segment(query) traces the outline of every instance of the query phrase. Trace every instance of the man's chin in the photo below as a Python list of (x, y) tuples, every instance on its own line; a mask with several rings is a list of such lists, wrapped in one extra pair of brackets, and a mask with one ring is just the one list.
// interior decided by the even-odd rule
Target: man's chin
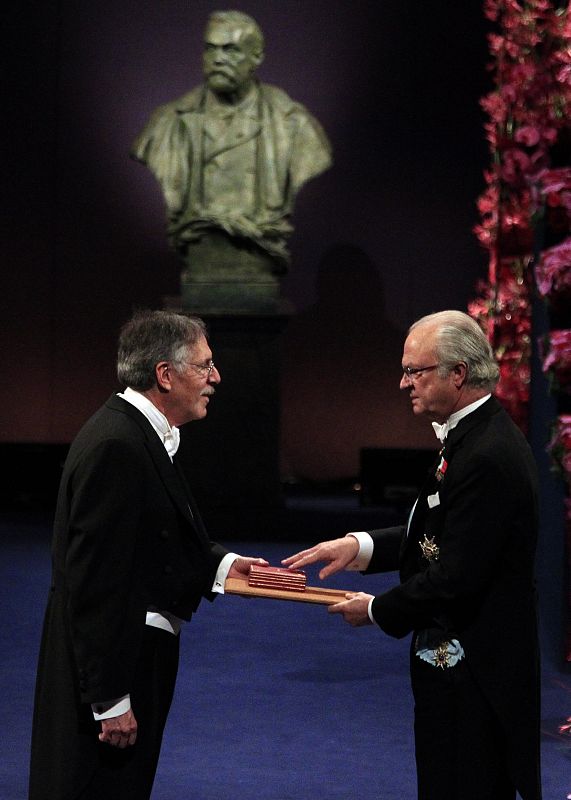
[(209, 401), (208, 398), (203, 398), (203, 403), (197, 413), (199, 414), (198, 418), (203, 418), (207, 416), (208, 410), (208, 405)]
[(203, 405), (198, 406), (200, 407), (196, 407), (190, 412), (189, 412), (188, 416), (185, 422), (197, 421), (203, 419), (207, 416), (207, 407)]

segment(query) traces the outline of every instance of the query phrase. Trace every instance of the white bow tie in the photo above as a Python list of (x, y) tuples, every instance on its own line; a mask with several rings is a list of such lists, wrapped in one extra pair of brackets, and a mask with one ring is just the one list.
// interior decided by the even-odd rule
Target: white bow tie
[(180, 442), (180, 430), (176, 427), (171, 427), (169, 431), (168, 431), (163, 435), (163, 439), (167, 452), (171, 458), (174, 456), (178, 449)]
[(436, 422), (432, 422), (432, 426), (437, 437), (442, 443), (445, 440), (449, 429), (448, 427), (448, 423), (440, 424)]

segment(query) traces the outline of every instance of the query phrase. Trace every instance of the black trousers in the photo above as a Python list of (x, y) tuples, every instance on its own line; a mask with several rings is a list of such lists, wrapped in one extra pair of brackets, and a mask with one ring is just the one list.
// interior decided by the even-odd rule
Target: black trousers
[(502, 729), (491, 707), (472, 677), (465, 659), (452, 668), (441, 669), (423, 661), (411, 653), (411, 675), (415, 706), (415, 743), (419, 800), (494, 800), (515, 800), (516, 792), (507, 772), (506, 744)]
[(130, 694), (131, 706), (138, 724), (137, 740), (135, 744), (122, 750), (99, 742), (99, 764), (93, 778), (78, 800), (146, 800), (150, 797), (158, 762), (164, 729), (174, 693), (179, 657), (179, 636), (151, 626), (146, 626), (141, 657), (138, 665), (133, 687)]

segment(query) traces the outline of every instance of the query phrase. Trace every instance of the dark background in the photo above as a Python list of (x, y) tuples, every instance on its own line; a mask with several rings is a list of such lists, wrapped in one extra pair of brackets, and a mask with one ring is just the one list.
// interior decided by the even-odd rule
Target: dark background
[[(479, 1), (423, 3), (404, 0), (261, 0), (238, 5), (258, 20), (266, 36), (266, 59), (259, 72), (263, 81), (279, 85), (313, 112), (331, 137), (335, 166), (303, 188), (296, 205), (293, 263), (283, 291), (297, 312), (284, 334), (281, 460), (285, 476), (328, 481), (356, 474), (361, 447), (432, 447), (431, 433), (413, 418), (397, 387), (404, 330), (418, 315), (450, 307), (464, 309), (487, 265), (471, 229), (478, 220), (475, 199), (483, 187), (482, 173), (488, 158), (478, 100), (489, 87), (485, 23)], [(150, 172), (127, 156), (132, 142), (156, 106), (178, 96), (201, 81), (201, 39), (208, 13), (225, 5), (204, 0), (63, 0), (55, 2), (12, 4), (3, 23), (10, 92), (3, 110), (9, 140), (3, 151), (4, 198), (2, 351), (11, 377), (2, 384), (0, 442), (63, 443), (70, 441), (83, 421), (115, 389), (114, 364), (117, 330), (135, 307), (161, 307), (164, 297), (178, 293), (179, 265), (165, 243), (163, 197)]]

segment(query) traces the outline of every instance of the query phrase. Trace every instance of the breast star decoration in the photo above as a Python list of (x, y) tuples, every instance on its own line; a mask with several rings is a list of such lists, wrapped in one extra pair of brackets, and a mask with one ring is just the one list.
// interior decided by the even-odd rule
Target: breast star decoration
[(440, 548), (435, 542), (434, 537), (428, 537), (424, 534), (423, 540), (418, 543), (421, 549), (422, 555), (428, 562), (437, 561), (439, 558)]
[(451, 666), (451, 655), (448, 650), (449, 644), (448, 642), (442, 642), (434, 651), (433, 662), (434, 666), (444, 669)]

